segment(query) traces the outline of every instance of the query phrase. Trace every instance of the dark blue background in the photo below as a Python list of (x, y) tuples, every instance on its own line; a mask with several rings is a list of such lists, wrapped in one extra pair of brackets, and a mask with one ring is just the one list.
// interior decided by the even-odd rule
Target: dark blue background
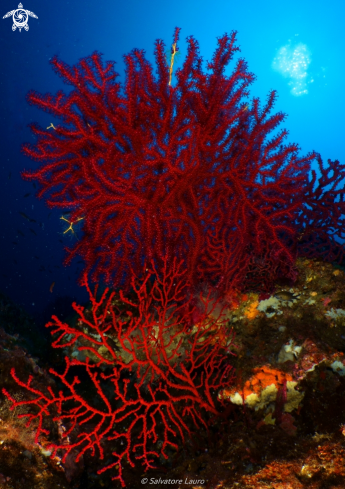
[[(75, 297), (79, 302), (87, 298), (85, 292), (77, 285), (78, 263), (66, 268), (62, 264), (64, 253), (64, 237), (58, 210), (51, 212), (42, 201), (36, 199), (33, 184), (21, 180), (20, 173), (23, 169), (36, 168), (37, 164), (20, 154), (21, 143), (34, 140), (26, 125), (34, 120), (47, 127), (52, 121), (52, 117), (27, 104), (25, 97), (30, 88), (40, 92), (55, 92), (65, 86), (49, 65), (49, 59), (56, 54), (70, 65), (96, 50), (104, 53), (104, 60), (116, 60), (116, 70), (124, 81), (124, 64), (122, 56), (134, 48), (145, 49), (147, 58), (153, 63), (154, 41), (160, 37), (170, 47), (175, 26), (181, 27), (179, 48), (181, 54), (178, 66), (182, 64), (186, 51), (185, 37), (192, 35), (198, 40), (204, 61), (210, 61), (216, 47), (216, 38), (237, 29), (241, 55), (249, 62), (249, 70), (257, 75), (257, 80), (251, 89), (251, 95), (260, 96), (264, 102), (270, 89), (277, 89), (279, 94), (276, 110), (281, 110), (289, 115), (284, 125), (290, 132), (289, 140), (299, 144), (303, 153), (313, 150), (320, 152), (325, 162), (329, 158), (344, 161), (344, 59), (345, 55), (344, 0), (289, 2), (247, 0), (242, 2), (214, 0), (210, 1), (178, 0), (173, 2), (128, 0), (122, 2), (106, 0), (98, 2), (24, 0), (23, 7), (37, 14), (38, 19), (29, 18), (29, 31), (12, 31), (12, 18), (1, 19), (7, 12), (17, 8), (17, 0), (1, 1), (0, 38), (1, 62), (0, 121), (1, 153), (0, 176), (1, 180), (0, 205), (0, 289), (33, 314), (39, 313), (52, 301), (61, 296)], [(280, 67), (277, 72), (274, 59), (280, 55)], [(35, 220), (30, 222), (21, 216), (20, 211)], [(233, 64), (225, 72), (231, 74)], [(53, 293), (48, 289), (54, 281)]]

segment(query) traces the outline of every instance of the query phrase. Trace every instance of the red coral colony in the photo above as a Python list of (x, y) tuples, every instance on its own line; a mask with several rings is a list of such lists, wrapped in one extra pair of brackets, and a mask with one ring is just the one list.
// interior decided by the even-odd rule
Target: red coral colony
[[(34, 404), (38, 409), (37, 413), (21, 415), (29, 417), (28, 426), (34, 418), (40, 419), (35, 439), (38, 443), (41, 434), (48, 434), (43, 425), (44, 416), (55, 409), (58, 413), (54, 420), (69, 428), (63, 434), (62, 443), (49, 446), (54, 457), (58, 450), (64, 452), (63, 461), (78, 448), (77, 462), (86, 450), (91, 449), (93, 455), (98, 448), (100, 459), (104, 458), (102, 442), (104, 438), (117, 441), (116, 449), (113, 453), (113, 462), (101, 469), (99, 473), (116, 466), (119, 480), (124, 484), (122, 476), (122, 459), (134, 466), (132, 451), (137, 459), (141, 460), (146, 469), (153, 467), (154, 458), (160, 454), (167, 459), (167, 448), (177, 449), (176, 439), (184, 440), (185, 434), (191, 434), (188, 424), (188, 417), (195, 427), (206, 425), (203, 411), (218, 415), (212, 394), (231, 384), (231, 367), (224, 352), (232, 337), (225, 337), (225, 320), (220, 320), (221, 312), (212, 317), (217, 304), (209, 297), (201, 297), (198, 309), (203, 311), (199, 317), (199, 323), (191, 330), (189, 326), (194, 309), (186, 313), (183, 306), (176, 307), (185, 293), (185, 287), (179, 279), (185, 273), (175, 260), (170, 269), (164, 268), (161, 281), (154, 267), (148, 270), (145, 280), (139, 284), (133, 279), (132, 283), (138, 300), (132, 303), (120, 293), (122, 304), (126, 304), (133, 311), (126, 311), (126, 318), (122, 319), (116, 306), (115, 293), (106, 289), (99, 299), (91, 292), (85, 275), (85, 282), (91, 301), (90, 309), (72, 304), (79, 317), (77, 327), (67, 325), (54, 316), (47, 327), (54, 327), (53, 334), (60, 334), (53, 344), (56, 349), (77, 346), (78, 356), (71, 359), (66, 356), (66, 370), (61, 374), (50, 368), (50, 373), (57, 377), (69, 393), (61, 391), (56, 396), (50, 386), (46, 395), (32, 386), (32, 375), (26, 383), (18, 379), (13, 368), (12, 375), (17, 383), (36, 396), (34, 400), (16, 401), (4, 390), (7, 397), (17, 406)], [(71, 376), (70, 369), (76, 366), (84, 366), (91, 383), (88, 394), (77, 376)], [(150, 287), (149, 280), (153, 274), (156, 279)], [(70, 435), (79, 432), (74, 441)]]
[[(68, 352), (64, 373), (50, 369), (61, 389), (57, 394), (50, 385), (44, 393), (35, 387), (33, 377), (23, 382), (12, 369), (14, 381), (31, 394), (28, 400), (16, 400), (4, 389), (14, 408), (32, 406), (33, 410), (20, 415), (38, 423), (36, 442), (49, 433), (44, 422), (51, 416), (59, 423), (61, 439), (49, 447), (53, 454), (76, 454), (77, 460), (88, 450), (107, 462), (100, 472), (116, 467), (115, 477), (124, 485), (123, 462), (133, 465), (138, 461), (148, 470), (158, 458), (164, 458), (198, 427), (208, 427), (210, 419), (220, 415), (222, 399), (216, 394), (233, 383), (230, 346), (233, 340), (232, 332), (226, 324), (222, 299), (226, 294), (247, 290), (269, 291), (278, 278), (294, 281), (297, 275), (296, 258), (318, 256), (328, 261), (343, 260), (343, 248), (338, 243), (343, 236), (341, 215), (345, 212), (344, 191), (337, 188), (345, 175), (345, 165), (329, 160), (326, 168), (317, 152), (299, 158), (297, 144), (282, 144), (288, 133), (285, 129), (268, 138), (286, 116), (281, 113), (270, 115), (277, 94), (272, 90), (263, 109), (255, 97), (251, 104), (243, 102), (254, 79), (243, 59), (239, 59), (232, 74), (225, 76), (224, 70), (238, 50), (235, 32), (220, 38), (212, 62), (206, 65), (211, 74), (203, 74), (197, 43), (192, 36), (188, 38), (188, 52), (182, 68), (176, 71), (176, 85), (172, 86), (172, 74), (180, 28), (175, 29), (170, 64), (166, 62), (163, 41), (156, 41), (155, 53), (158, 78), (154, 78), (151, 64), (144, 58), (144, 51), (134, 50), (126, 57), (126, 80), (122, 91), (112, 62), (104, 63), (97, 51), (71, 68), (55, 57), (51, 62), (56, 72), (72, 89), (67, 96), (60, 90), (55, 96), (29, 93), (29, 101), (62, 121), (45, 129), (35, 124), (31, 129), (37, 137), (36, 145), (24, 144), (24, 154), (43, 164), (38, 170), (24, 171), (23, 177), (40, 183), (39, 197), (46, 196), (47, 205), (71, 212), (70, 224), (83, 221), (82, 237), (68, 253), (67, 263), (78, 255), (86, 262), (81, 282), (89, 291), (90, 307), (73, 306), (79, 318), (73, 326), (63, 323), (55, 315), (47, 325), (57, 337), (52, 345)], [(89, 282), (103, 281), (109, 286), (97, 299), (97, 285), (93, 293)], [(316, 173), (311, 167), (313, 160), (319, 165), (321, 177), (316, 180)], [(104, 454), (107, 446), (111, 447), (110, 456)]]

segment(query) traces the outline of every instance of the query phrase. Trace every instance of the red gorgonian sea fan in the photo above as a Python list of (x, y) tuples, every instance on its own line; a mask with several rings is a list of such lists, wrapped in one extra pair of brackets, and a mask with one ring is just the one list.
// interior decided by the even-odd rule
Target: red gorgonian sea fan
[[(56, 394), (50, 385), (45, 391), (38, 390), (31, 375), (27, 381), (19, 380), (13, 368), (11, 373), (16, 383), (32, 394), (30, 399), (17, 401), (3, 388), (3, 392), (12, 403), (11, 409), (21, 406), (28, 407), (28, 412), (18, 417), (28, 417), (27, 427), (34, 420), (38, 420), (36, 442), (40, 442), (40, 436), (49, 434), (45, 427), (45, 419), (51, 416), (60, 424), (61, 442), (51, 444), (52, 455), (61, 454), (63, 463), (69, 454), (77, 455), (76, 462), (86, 451), (108, 461), (98, 474), (113, 467), (118, 471), (112, 480), (119, 479), (124, 486), (123, 471), (125, 461), (133, 467), (139, 462), (147, 470), (155, 465), (160, 455), (167, 460), (170, 447), (177, 451), (180, 444), (197, 429), (209, 427), (208, 413), (213, 419), (218, 416), (221, 402), (216, 396), (219, 390), (229, 387), (233, 382), (230, 347), (233, 338), (221, 306), (208, 295), (200, 294), (198, 307), (199, 323), (191, 329), (190, 324), (196, 306), (189, 308), (179, 305), (185, 296), (187, 285), (183, 278), (187, 271), (175, 259), (168, 270), (166, 263), (158, 275), (153, 265), (147, 270), (144, 281), (131, 279), (137, 300), (129, 300), (120, 292), (119, 296), (106, 289), (99, 299), (91, 290), (85, 277), (84, 283), (90, 295), (91, 307), (86, 309), (73, 303), (73, 307), (79, 316), (75, 326), (71, 326), (54, 317), (46, 326), (53, 328), (54, 348), (73, 349), (66, 361), (66, 368), (61, 374), (51, 367), (50, 373), (58, 379), (60, 388)], [(131, 310), (119, 312), (120, 304)]]
[[(315, 241), (322, 256), (326, 256), (335, 243), (334, 237), (343, 227), (339, 217), (345, 212), (344, 202), (335, 202), (339, 191), (334, 187), (345, 175), (344, 166), (333, 164), (335, 173), (328, 194), (324, 188), (331, 179), (319, 158), (319, 164), (325, 174), (316, 190), (309, 174), (314, 153), (299, 158), (297, 144), (282, 145), (287, 133), (284, 129), (267, 139), (285, 118), (283, 113), (270, 115), (276, 96), (274, 90), (269, 94), (267, 104), (261, 109), (258, 98), (245, 104), (248, 86), (254, 79), (243, 59), (237, 61), (234, 71), (228, 77), (223, 72), (239, 49), (235, 44), (236, 32), (220, 37), (212, 62), (207, 64), (210, 74), (203, 73), (197, 43), (192, 36), (188, 38), (188, 52), (182, 68), (176, 71), (176, 85), (170, 83), (171, 66), (167, 65), (162, 41), (156, 40), (157, 79), (153, 76), (152, 65), (144, 58), (144, 52), (136, 49), (124, 57), (127, 68), (124, 86), (117, 82), (113, 62), (104, 63), (97, 51), (71, 68), (54, 56), (51, 62), (56, 72), (73, 90), (67, 95), (60, 91), (55, 95), (30, 93), (27, 100), (61, 120), (46, 129), (31, 125), (38, 142), (24, 145), (24, 153), (43, 164), (39, 169), (22, 172), (25, 179), (38, 181), (40, 185), (39, 197), (45, 196), (49, 206), (71, 211), (71, 222), (83, 218), (83, 236), (69, 252), (67, 262), (79, 254), (85, 262), (85, 272), (96, 282), (102, 277), (114, 286), (130, 287), (131, 273), (139, 274), (145, 259), (153, 259), (159, 269), (165, 259), (177, 256), (185, 262), (191, 284), (206, 282), (223, 290), (259, 286), (269, 288), (278, 276), (296, 279), (294, 264), (298, 252), (311, 253)], [(173, 47), (177, 49), (179, 29), (175, 29)]]

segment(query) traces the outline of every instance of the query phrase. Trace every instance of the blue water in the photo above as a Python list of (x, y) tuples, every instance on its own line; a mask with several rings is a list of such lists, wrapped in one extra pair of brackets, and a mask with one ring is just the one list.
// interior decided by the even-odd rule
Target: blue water
[[(85, 292), (76, 283), (81, 264), (75, 263), (66, 268), (62, 266), (66, 236), (57, 210), (50, 211), (43, 202), (35, 198), (33, 184), (20, 179), (20, 170), (38, 167), (36, 163), (23, 156), (20, 151), (21, 143), (34, 141), (27, 124), (34, 121), (45, 127), (53, 121), (50, 115), (26, 104), (25, 95), (31, 89), (45, 93), (64, 89), (63, 81), (52, 71), (49, 60), (55, 54), (70, 65), (96, 50), (104, 53), (104, 60), (116, 60), (116, 70), (124, 82), (124, 63), (122, 57), (134, 48), (144, 49), (149, 60), (154, 64), (154, 40), (161, 39), (170, 47), (175, 26), (181, 27), (179, 47), (181, 55), (176, 67), (181, 66), (186, 52), (186, 37), (192, 35), (198, 40), (203, 61), (211, 61), (216, 45), (216, 38), (236, 29), (242, 57), (246, 59), (257, 80), (251, 87), (251, 96), (259, 96), (264, 103), (270, 90), (277, 89), (279, 96), (275, 109), (289, 114), (283, 126), (289, 130), (289, 141), (298, 143), (303, 154), (315, 150), (320, 152), (325, 162), (329, 158), (345, 162), (344, 129), (343, 112), (345, 108), (343, 87), (345, 42), (344, 19), (344, 4), (343, 0), (321, 1), (287, 2), (247, 0), (243, 2), (179, 0), (173, 2), (128, 0), (124, 2), (104, 0), (100, 2), (48, 2), (40, 0), (25, 0), (22, 7), (32, 12), (39, 18), (29, 17), (29, 30), (12, 30), (12, 17), (1, 19), (8, 12), (18, 8), (16, 0), (1, 1), (0, 24), (1, 75), (0, 120), (1, 127), (0, 202), (0, 289), (33, 314), (39, 313), (59, 296), (73, 297), (80, 301), (87, 298)], [(226, 74), (231, 74), (233, 64), (227, 68)]]

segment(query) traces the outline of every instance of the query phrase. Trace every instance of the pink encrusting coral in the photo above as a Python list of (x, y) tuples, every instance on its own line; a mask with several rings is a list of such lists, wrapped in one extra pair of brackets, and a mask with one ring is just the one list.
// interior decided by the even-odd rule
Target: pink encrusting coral
[[(27, 381), (18, 378), (13, 368), (12, 375), (16, 382), (30, 393), (30, 399), (17, 401), (3, 388), (3, 392), (12, 402), (12, 409), (22, 405), (28, 408), (28, 413), (19, 415), (29, 417), (28, 426), (35, 419), (39, 420), (36, 438), (38, 443), (41, 435), (48, 435), (44, 420), (51, 415), (62, 427), (62, 441), (51, 444), (52, 456), (63, 453), (63, 463), (69, 454), (77, 453), (76, 462), (89, 450), (103, 459), (106, 442), (111, 448), (113, 461), (100, 469), (99, 473), (116, 466), (117, 475), (113, 477), (125, 485), (122, 475), (124, 459), (133, 467), (138, 460), (146, 469), (152, 468), (160, 455), (166, 458), (169, 447), (175, 449), (197, 428), (208, 428), (207, 413), (218, 416), (220, 404), (216, 394), (219, 389), (228, 389), (232, 382), (231, 354), (228, 350), (233, 334), (225, 326), (222, 309), (215, 313), (218, 305), (210, 296), (199, 296), (199, 327), (189, 328), (195, 307), (187, 309), (178, 305), (186, 292), (186, 284), (181, 280), (186, 272), (175, 260), (171, 269), (164, 268), (161, 281), (153, 265), (149, 268), (144, 281), (131, 280), (138, 300), (129, 300), (121, 292), (120, 299), (107, 288), (99, 298), (91, 290), (86, 279), (84, 283), (90, 295), (91, 306), (88, 310), (74, 303), (73, 307), (79, 317), (76, 326), (70, 326), (54, 316), (47, 326), (53, 328), (54, 348), (74, 347), (74, 353), (66, 358), (66, 369), (61, 374), (51, 368), (49, 372), (59, 380), (62, 388), (57, 394), (49, 385), (45, 393), (34, 387), (32, 375)], [(117, 308), (120, 303), (128, 309), (120, 313)], [(80, 367), (88, 374), (80, 380)]]
[[(314, 153), (299, 158), (297, 144), (284, 144), (288, 131), (282, 130), (269, 138), (286, 116), (282, 112), (270, 116), (277, 94), (272, 90), (265, 106), (261, 108), (258, 99), (245, 103), (249, 85), (255, 80), (244, 59), (239, 59), (232, 73), (228, 77), (223, 72), (238, 50), (234, 32), (218, 39), (218, 48), (207, 67), (210, 73), (203, 73), (197, 42), (191, 37), (187, 38), (189, 48), (183, 67), (176, 71), (176, 85), (169, 83), (173, 64), (167, 65), (162, 41), (156, 41), (155, 53), (158, 77), (154, 78), (151, 64), (144, 58), (144, 52), (136, 49), (124, 57), (127, 68), (125, 85), (116, 82), (117, 75), (111, 62), (103, 63), (101, 55), (96, 52), (71, 68), (55, 57), (51, 62), (56, 72), (72, 89), (68, 95), (60, 91), (55, 96), (30, 93), (27, 100), (60, 120), (46, 129), (31, 125), (38, 142), (24, 145), (24, 153), (42, 164), (40, 169), (23, 171), (23, 178), (39, 182), (39, 197), (45, 196), (49, 206), (71, 212), (71, 223), (82, 219), (83, 235), (69, 252), (67, 261), (78, 255), (84, 259), (86, 272), (93, 281), (104, 279), (113, 286), (130, 287), (131, 273), (140, 274), (144, 258), (152, 258), (160, 269), (165, 258), (176, 256), (185, 261), (190, 284), (208, 283), (224, 291), (254, 287), (269, 288), (278, 277), (297, 278), (294, 263), (298, 252), (340, 258), (335, 236), (343, 234), (341, 216), (345, 211), (341, 190), (335, 190), (345, 173), (339, 162), (332, 162), (325, 168), (320, 157)], [(315, 189), (315, 175), (309, 180), (310, 164), (316, 157), (323, 175)], [(179, 32), (176, 28), (173, 47), (176, 52)]]

